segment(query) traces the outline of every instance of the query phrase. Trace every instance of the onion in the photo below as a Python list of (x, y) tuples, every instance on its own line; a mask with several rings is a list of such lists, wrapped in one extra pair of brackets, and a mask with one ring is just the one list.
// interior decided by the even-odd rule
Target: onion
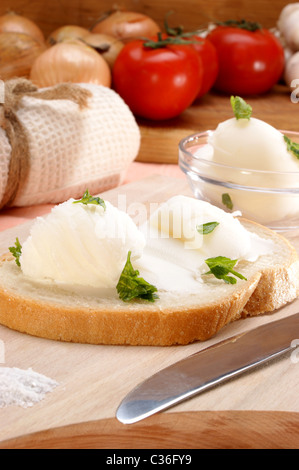
[(155, 35), (162, 30), (155, 21), (148, 16), (141, 13), (117, 10), (98, 22), (91, 30), (92, 33), (108, 34), (125, 41), (142, 37), (150, 37)]
[(32, 37), (26, 34), (10, 32), (0, 33), (0, 80), (6, 80), (17, 76), (20, 77), (29, 77), (31, 67), (38, 56), (44, 52), (46, 48), (45, 44), (38, 41)]
[(32, 67), (30, 75), (31, 81), (39, 87), (46, 87), (53, 86), (59, 83), (69, 82), (76, 83), (92, 83), (109, 87), (111, 86), (111, 72), (108, 64), (94, 49), (77, 40), (69, 40), (57, 44), (49, 48), (36, 59)]
[(87, 29), (79, 26), (73, 25), (65, 25), (58, 28), (51, 33), (47, 39), (47, 42), (51, 45), (70, 39), (79, 39), (84, 37), (85, 36), (90, 34), (90, 31)]
[(21, 33), (26, 34), (34, 38), (38, 41), (43, 42), (45, 39), (42, 30), (38, 27), (36, 23), (29, 19), (23, 16), (17, 14), (13, 12), (10, 12), (0, 16), (0, 33), (6, 32), (10, 32)]
[(105, 34), (93, 34), (91, 33), (83, 38), (83, 42), (94, 48), (106, 61), (112, 70), (116, 59), (119, 53), (124, 46), (123, 42), (112, 36)]

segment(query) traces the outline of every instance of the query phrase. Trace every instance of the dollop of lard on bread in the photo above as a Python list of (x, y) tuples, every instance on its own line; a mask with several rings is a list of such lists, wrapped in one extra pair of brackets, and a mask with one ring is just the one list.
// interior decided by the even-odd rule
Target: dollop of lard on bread
[(126, 261), (129, 250), (132, 261), (142, 254), (145, 244), (145, 238), (129, 215), (117, 208), (107, 201), (89, 196), (76, 201), (72, 198), (65, 202), (54, 207), (46, 217), (39, 217), (33, 225), (29, 236), (22, 246), (22, 253), (19, 260), (24, 275), (36, 280), (52, 280), (59, 283), (107, 288), (115, 288)]
[[(243, 226), (238, 218), (241, 213), (229, 213), (205, 201), (185, 196), (178, 195), (171, 198), (153, 213), (149, 220), (142, 228), (147, 240), (146, 247), (142, 255), (136, 262), (139, 271), (146, 277), (149, 282), (155, 282), (159, 290), (197, 292), (204, 279), (201, 275), (206, 273), (212, 263), (218, 263), (214, 272), (230, 270), (242, 259), (253, 263), (259, 256), (270, 253), (273, 249), (273, 245), (271, 241), (264, 239), (249, 231)], [(236, 278), (221, 276), (223, 280), (232, 283), (236, 282)], [(240, 279), (244, 279), (241, 274)]]
[(272, 248), (271, 242), (247, 230), (238, 219), (237, 214), (228, 213), (204, 201), (184, 196), (174, 196), (159, 207), (150, 217), (147, 223), (138, 228), (128, 214), (98, 197), (92, 197), (87, 190), (81, 200), (71, 199), (54, 207), (48, 216), (37, 218), (31, 229), (29, 236), (21, 246), (11, 250), (17, 252), (17, 262), (25, 276), (39, 282), (50, 282), (66, 285), (108, 289), (116, 289), (121, 299), (127, 301), (137, 298), (154, 301), (158, 299), (157, 290), (197, 292), (203, 280), (203, 275), (211, 274), (227, 283), (236, 283), (237, 279), (246, 280), (242, 273), (237, 271), (235, 266), (239, 260), (255, 261), (259, 256), (271, 252)]

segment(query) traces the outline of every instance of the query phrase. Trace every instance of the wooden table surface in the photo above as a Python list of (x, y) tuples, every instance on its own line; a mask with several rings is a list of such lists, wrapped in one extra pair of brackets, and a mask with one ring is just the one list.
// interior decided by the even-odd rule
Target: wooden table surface
[[(0, 338), (5, 346), (5, 367), (31, 368), (57, 381), (59, 386), (40, 402), (28, 409), (10, 406), (0, 410), (0, 448), (58, 448), (143, 449), (168, 448), (176, 449), (231, 448), (299, 448), (299, 384), (298, 363), (292, 361), (289, 354), (199, 395), (166, 411), (135, 424), (125, 425), (117, 421), (114, 414), (120, 402), (133, 387), (157, 371), (214, 343), (299, 311), (299, 299), (272, 314), (239, 321), (227, 326), (215, 337), (203, 343), (195, 343), (185, 346), (159, 347), (101, 346), (56, 342), (30, 336), (0, 326)], [(126, 198), (127, 210), (134, 212), (136, 202), (147, 204), (161, 202), (176, 194), (191, 195), (186, 180), (154, 176), (108, 192), (102, 196), (116, 205), (120, 196)], [(0, 252), (6, 251), (18, 235), (21, 242), (27, 236), (31, 222), (6, 230), (0, 234)], [(288, 237), (299, 250), (299, 233), (289, 233)], [(294, 332), (294, 338), (299, 336), (299, 332)]]

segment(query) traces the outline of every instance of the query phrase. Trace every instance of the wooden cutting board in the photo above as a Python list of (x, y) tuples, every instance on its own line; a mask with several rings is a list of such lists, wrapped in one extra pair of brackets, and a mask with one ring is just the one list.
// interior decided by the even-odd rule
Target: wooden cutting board
[[(0, 448), (100, 448), (104, 449), (175, 448), (299, 448), (299, 364), (291, 360), (290, 354), (252, 371), (200, 395), (167, 411), (132, 425), (123, 425), (116, 420), (115, 413), (120, 402), (133, 387), (152, 374), (176, 361), (235, 334), (299, 311), (299, 300), (272, 314), (236, 322), (223, 329), (218, 336), (204, 343), (196, 343), (185, 346), (161, 347), (99, 346), (57, 342), (29, 336), (0, 326), (0, 339), (5, 348), (5, 359), (2, 365), (6, 367), (30, 368), (57, 381), (60, 385), (33, 407), (27, 409), (11, 406), (0, 409)], [(144, 180), (107, 192), (103, 196), (115, 204), (122, 204), (137, 221), (141, 211), (176, 194), (192, 195), (184, 179), (172, 179), (159, 176), (153, 176)], [(31, 222), (0, 233), (0, 251), (5, 252), (17, 235), (21, 241), (27, 236)], [(288, 234), (298, 249), (299, 234)], [(294, 340), (299, 334), (294, 332)]]

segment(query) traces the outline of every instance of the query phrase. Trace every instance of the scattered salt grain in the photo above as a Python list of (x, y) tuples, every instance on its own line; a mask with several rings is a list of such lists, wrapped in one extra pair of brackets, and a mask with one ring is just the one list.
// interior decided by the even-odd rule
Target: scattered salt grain
[(14, 405), (24, 407), (24, 408), (31, 407), (36, 403), (42, 400), (47, 393), (51, 392), (54, 388), (58, 386), (57, 382), (45, 376), (35, 372), (30, 368), (26, 370), (16, 368), (0, 367), (0, 409), (10, 405)]

